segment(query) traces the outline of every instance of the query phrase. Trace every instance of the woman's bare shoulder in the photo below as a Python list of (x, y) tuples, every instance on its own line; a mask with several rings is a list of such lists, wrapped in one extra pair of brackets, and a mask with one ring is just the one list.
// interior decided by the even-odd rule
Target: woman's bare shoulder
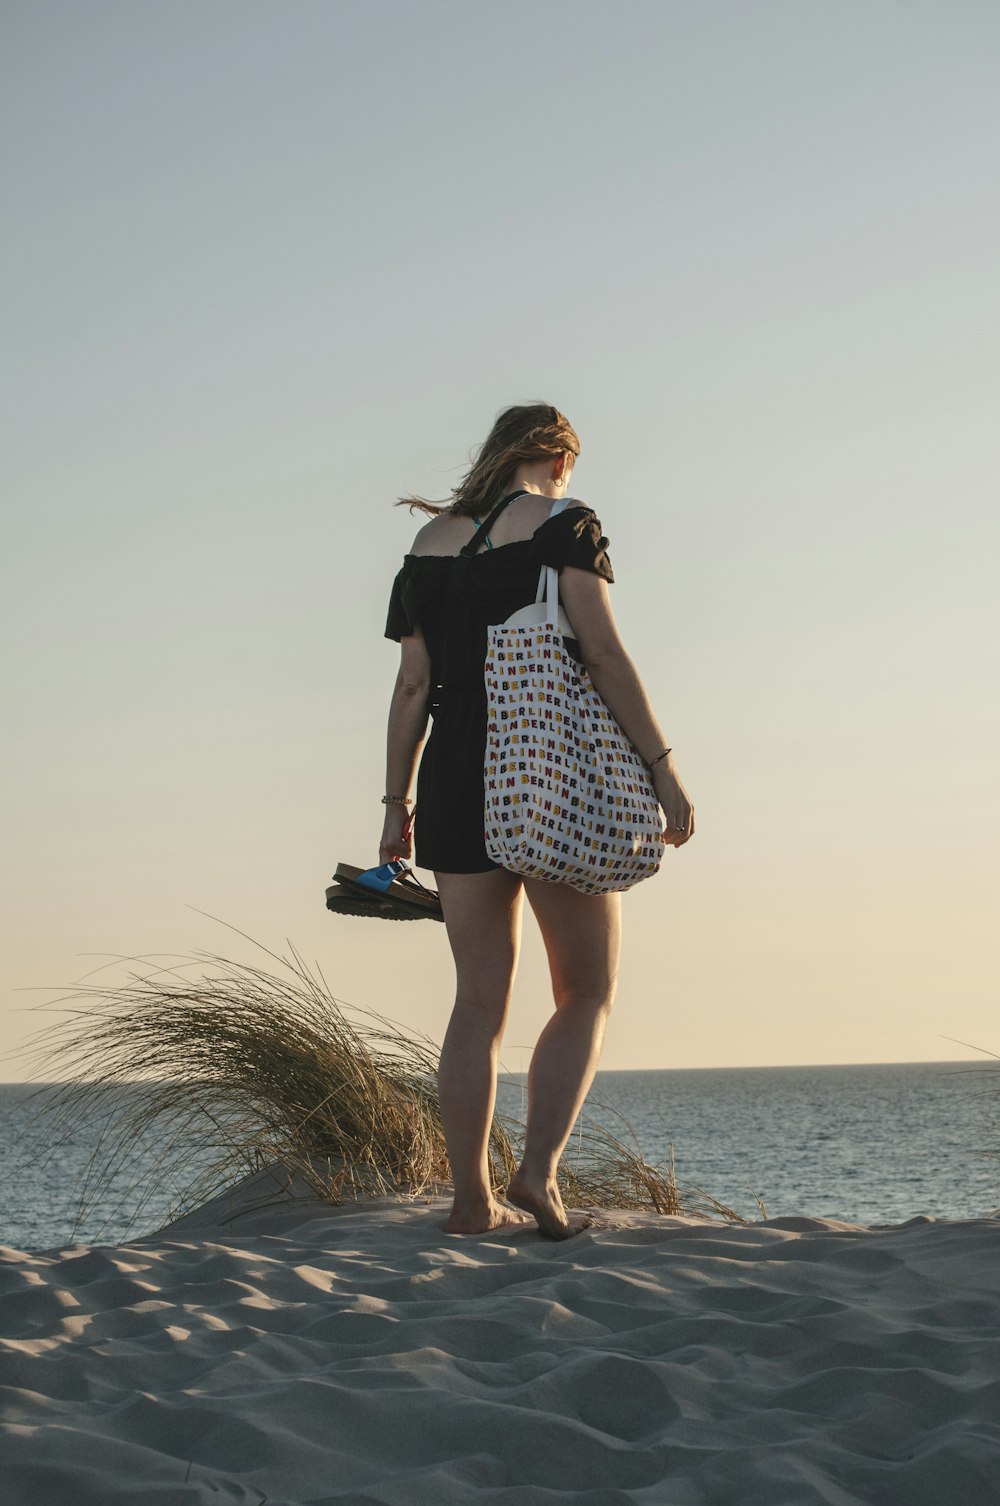
[(418, 530), (409, 553), (416, 555), (448, 554), (454, 552), (453, 546), (458, 538), (464, 543), (464, 534), (468, 532), (468, 522), (455, 514), (442, 514), (433, 518)]

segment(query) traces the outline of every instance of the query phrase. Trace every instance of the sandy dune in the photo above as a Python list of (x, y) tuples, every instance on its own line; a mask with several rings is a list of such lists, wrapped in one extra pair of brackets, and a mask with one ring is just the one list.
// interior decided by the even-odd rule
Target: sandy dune
[(571, 1500), (587, 1506), (735, 1506), (830, 1503), (834, 1506), (990, 1506), (1000, 1495), (1000, 1217), (865, 1227), (816, 1218), (776, 1218), (747, 1227), (642, 1214), (601, 1215), (601, 1226), (561, 1245), (528, 1232), (464, 1239), (442, 1233), (445, 1199), (332, 1208), (304, 1201), (221, 1222), (232, 1211), (224, 1198), (148, 1238), (116, 1247), (27, 1253), (0, 1250), (0, 1389), (3, 1429), (0, 1495), (6, 1506), (87, 1506), (91, 1503), (361, 1502), (440, 1506), (478, 1501), (514, 1506)]

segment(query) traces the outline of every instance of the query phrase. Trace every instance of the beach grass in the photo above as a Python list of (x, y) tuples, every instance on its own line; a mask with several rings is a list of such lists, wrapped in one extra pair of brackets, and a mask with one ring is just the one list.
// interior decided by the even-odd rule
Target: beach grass
[[(180, 1216), (266, 1167), (279, 1164), (330, 1203), (449, 1191), (450, 1175), (436, 1089), (437, 1048), (429, 1038), (333, 995), (318, 966), (313, 974), (290, 942), (291, 959), (262, 949), (283, 966), (279, 974), (209, 952), (174, 958), (169, 966), (139, 957), (125, 984), (79, 983), (60, 999), (35, 1008), (67, 1015), (40, 1028), (22, 1053), (48, 1083), (41, 1089), (42, 1154), (57, 1154), (61, 1145), (89, 1136), (96, 1146), (77, 1193), (76, 1230), (99, 1208), (134, 1225), (170, 1190), (170, 1218)], [(630, 1129), (613, 1111), (588, 1104), (560, 1164), (560, 1190), (568, 1208), (626, 1208), (748, 1222), (701, 1189), (679, 1187), (673, 1165), (647, 1164)], [(520, 1159), (523, 1125), (496, 1114), (488, 1148), (495, 1191), (502, 1196)]]

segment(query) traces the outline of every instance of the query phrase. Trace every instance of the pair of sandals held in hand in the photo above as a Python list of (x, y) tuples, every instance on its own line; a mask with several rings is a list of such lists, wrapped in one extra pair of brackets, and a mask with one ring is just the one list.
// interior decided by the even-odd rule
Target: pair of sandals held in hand
[(420, 884), (405, 861), (397, 860), (364, 871), (343, 863), (337, 865), (333, 884), (326, 889), (326, 906), (331, 912), (395, 920), (408, 920), (428, 918), (443, 922), (443, 912), (438, 892)]

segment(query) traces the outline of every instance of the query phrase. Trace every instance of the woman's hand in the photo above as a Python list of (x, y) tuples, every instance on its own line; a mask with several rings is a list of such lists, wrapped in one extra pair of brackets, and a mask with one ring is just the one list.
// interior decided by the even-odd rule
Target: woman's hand
[(385, 818), (379, 850), (379, 860), (381, 864), (401, 858), (410, 859), (412, 855), (412, 814), (408, 807), (396, 804), (390, 804), (385, 806)]
[(695, 831), (694, 808), (678, 776), (672, 758), (669, 753), (667, 758), (656, 764), (651, 772), (655, 791), (665, 818), (664, 839), (668, 845), (681, 846)]

